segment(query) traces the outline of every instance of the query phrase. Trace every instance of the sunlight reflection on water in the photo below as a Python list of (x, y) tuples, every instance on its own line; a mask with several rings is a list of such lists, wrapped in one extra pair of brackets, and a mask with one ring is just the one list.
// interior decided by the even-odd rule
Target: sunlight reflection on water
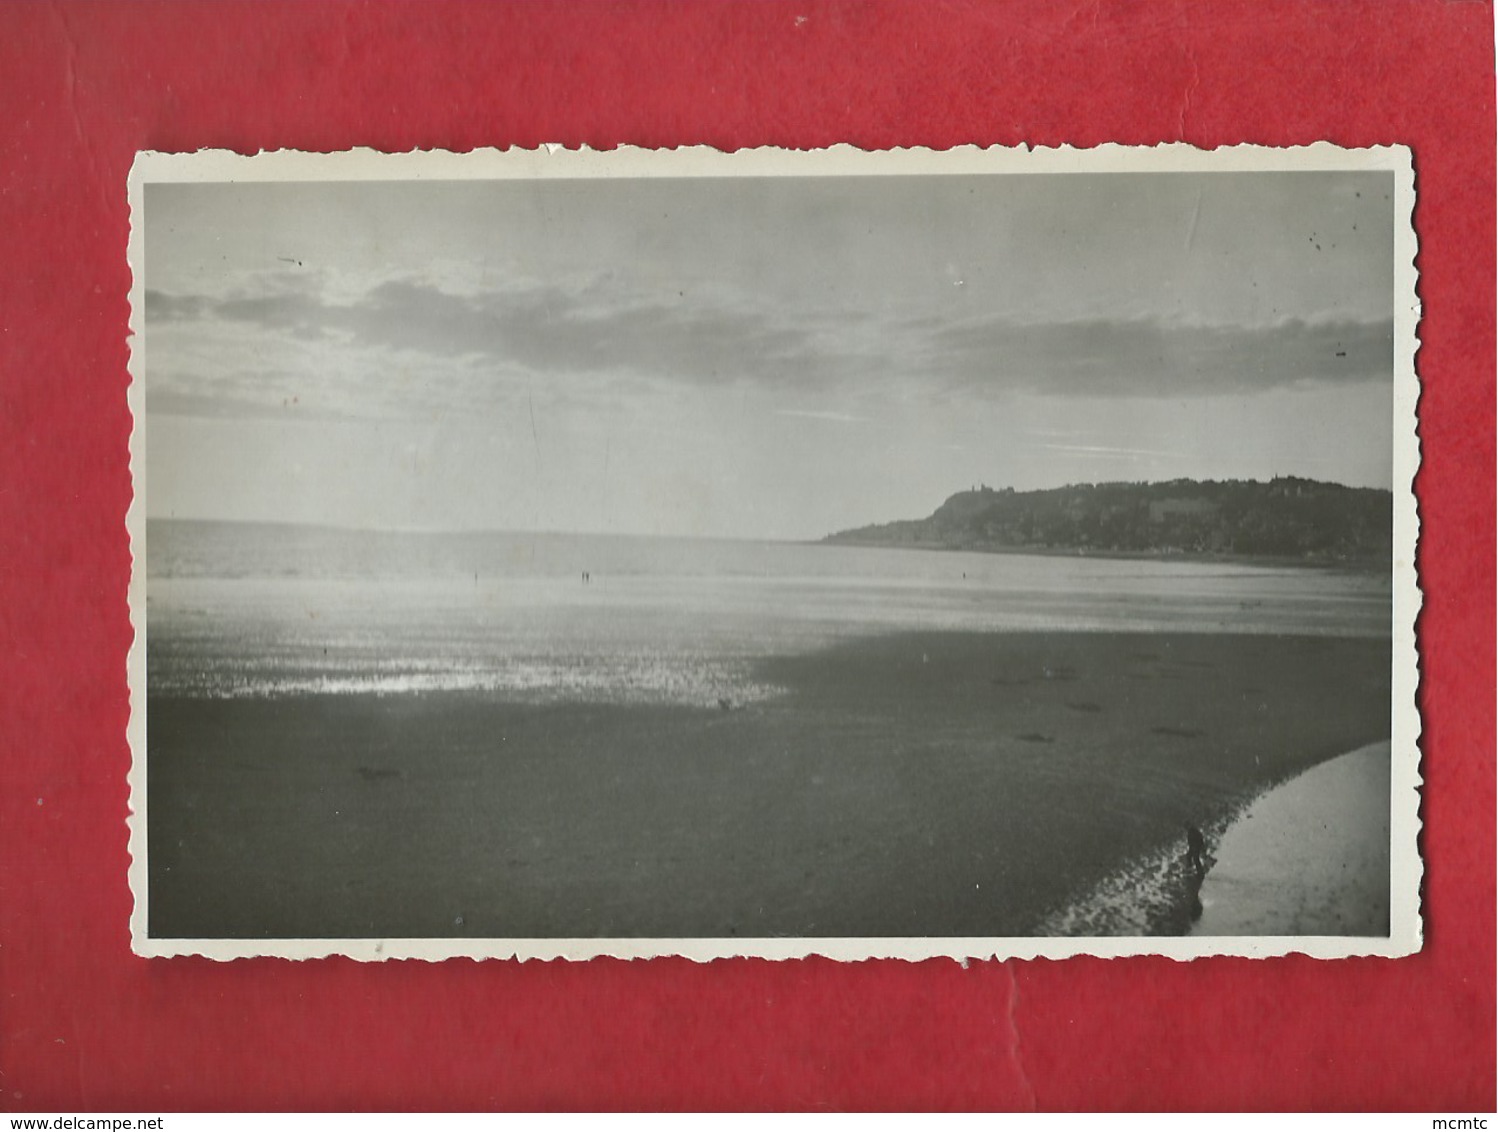
[[(242, 556), (216, 531), (215, 538), (152, 553), (148, 587), (148, 676), (151, 693), (223, 697), (308, 692), (396, 692), (443, 689), (486, 690), (529, 701), (577, 700), (735, 705), (764, 699), (778, 690), (753, 678), (757, 658), (812, 650), (852, 635), (911, 630), (1147, 631), (1383, 635), (1390, 630), (1390, 589), (1385, 578), (1331, 572), (1221, 564), (871, 549), (795, 544), (736, 544), (562, 536), (527, 573), (513, 534), (490, 559), (470, 535), (457, 551), (405, 546), (396, 566), (365, 553), (306, 557), (264, 549)], [(408, 542), (449, 537), (406, 535)], [(591, 563), (587, 583), (576, 565)]]

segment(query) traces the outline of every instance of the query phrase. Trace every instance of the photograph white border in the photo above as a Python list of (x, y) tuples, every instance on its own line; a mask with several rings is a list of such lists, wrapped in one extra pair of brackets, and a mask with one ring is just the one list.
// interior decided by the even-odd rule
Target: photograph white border
[[(553, 144), (536, 149), (386, 154), (364, 148), (329, 154), (283, 151), (246, 155), (223, 151), (137, 154), (129, 180), (130, 350), (131, 472), (134, 491), (126, 519), (133, 561), (128, 594), (134, 636), (128, 659), (130, 706), (129, 834), (132, 950), (148, 957), (195, 955), (221, 960), (267, 955), (297, 959), (340, 955), (358, 960), (471, 958), (558, 959), (683, 957), (699, 961), (736, 957), (791, 959), (815, 955), (845, 961), (885, 958), (911, 960), (1158, 956), (1186, 960), (1209, 956), (1269, 957), (1297, 953), (1319, 958), (1410, 955), (1422, 947), (1420, 831), (1420, 722), (1416, 701), (1419, 673), (1415, 626), (1422, 602), (1414, 563), (1420, 523), (1413, 485), (1421, 461), (1416, 416), (1419, 388), (1415, 367), (1420, 304), (1417, 292), (1414, 172), (1410, 150), (1402, 145), (1347, 149), (1322, 143), (1294, 148), (1239, 146), (1206, 151), (1179, 143), (1156, 147), (903, 149), (869, 152), (846, 146), (810, 151), (763, 148), (728, 153), (708, 148), (575, 150)], [(155, 939), (148, 935), (146, 705), (146, 443), (145, 391), (143, 190), (147, 184), (188, 182), (429, 181), (508, 179), (825, 176), (1282, 171), (1391, 171), (1394, 175), (1394, 314), (1392, 644), (1391, 900), (1389, 937), (1258, 936), (1204, 937), (565, 939)]]

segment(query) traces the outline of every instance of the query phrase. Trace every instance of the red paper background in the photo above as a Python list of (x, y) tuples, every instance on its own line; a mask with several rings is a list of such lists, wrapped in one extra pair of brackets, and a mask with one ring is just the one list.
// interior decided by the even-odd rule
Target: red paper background
[[(13, 4), (0, 10), (0, 851), (0, 1107), (25, 1110), (489, 1107), (1494, 1109), (1494, 152), (1492, 8), (1483, 3), (823, 3), (787, 4)], [(1302, 143), (1324, 138), (1349, 146), (1400, 141), (1414, 146), (1419, 195), (1423, 471), (1420, 475), (1427, 948), (1404, 961), (1081, 960), (995, 964), (790, 962), (396, 963), (144, 960), (129, 953), (126, 827), (127, 474), (127, 171), (136, 149), (534, 146), (540, 143), (751, 146), (1158, 143)]]

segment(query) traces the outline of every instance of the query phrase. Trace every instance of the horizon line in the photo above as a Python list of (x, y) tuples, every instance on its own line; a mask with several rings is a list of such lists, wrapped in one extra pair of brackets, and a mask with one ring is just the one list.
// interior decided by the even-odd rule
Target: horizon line
[[(920, 521), (928, 516), (874, 520), (850, 527), (841, 527), (816, 536), (792, 537), (768, 535), (698, 534), (675, 532), (600, 530), (490, 526), (447, 527), (437, 526), (363, 526), (323, 520), (186, 515), (153, 515), (146, 513), (145, 522), (190, 522), (292, 527), (356, 533), (423, 535), (473, 535), (498, 534), (635, 538), (673, 538), (705, 541), (803, 543), (818, 543), (853, 530), (899, 522)], [(1297, 481), (1350, 491), (1373, 491), (1393, 495), (1392, 487), (1359, 486), (1291, 474), (1276, 474), (1266, 479), (1251, 478), (1201, 479), (1181, 477), (1165, 480), (1122, 480), (1076, 481), (1049, 487), (1020, 489), (1006, 486), (996, 487), (982, 483), (950, 493), (936, 508), (955, 496), (985, 491), (996, 494), (1030, 495), (1081, 488), (1130, 487), (1159, 487), (1177, 484), (1207, 485), (1246, 484), (1268, 486), (1278, 481)]]

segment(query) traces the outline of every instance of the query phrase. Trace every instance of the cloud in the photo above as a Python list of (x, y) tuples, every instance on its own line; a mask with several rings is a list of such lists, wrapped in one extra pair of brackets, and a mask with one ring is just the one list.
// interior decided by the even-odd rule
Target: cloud
[(146, 404), (148, 414), (184, 416), (207, 418), (257, 418), (284, 421), (337, 421), (347, 419), (345, 415), (315, 404), (304, 404), (297, 396), (285, 397), (278, 401), (268, 399), (219, 394), (213, 395), (154, 390), (147, 393)]
[(147, 292), (146, 317), (164, 322), (211, 321), (245, 325), (304, 341), (328, 340), (420, 357), (468, 358), (525, 367), (542, 374), (626, 372), (690, 382), (748, 380), (767, 382), (796, 380), (819, 353), (815, 347), (816, 329), (759, 309), (737, 297), (683, 292), (673, 296), (540, 285), (526, 290), (495, 289), (479, 294), (455, 294), (421, 280), (386, 280), (351, 303), (334, 303), (313, 295), (286, 292), (215, 299)]
[(812, 410), (779, 409), (774, 411), (774, 415), (840, 423), (866, 423), (869, 418), (834, 411)]
[(212, 313), (214, 304), (208, 297), (196, 295), (175, 295), (147, 288), (144, 298), (144, 313), (147, 320), (154, 322), (198, 319)]
[(1293, 319), (1263, 326), (1195, 325), (1156, 320), (1086, 320), (1025, 325), (1004, 318), (959, 324), (933, 332), (930, 366), (968, 390), (992, 385), (1061, 397), (1190, 396), (1251, 393), (1310, 384), (1337, 384), (1391, 378), (1393, 356), (1393, 321), (1332, 320), (1317, 322)]
[[(948, 399), (1024, 392), (1055, 397), (1179, 397), (1250, 393), (1303, 385), (1388, 380), (1392, 371), (1392, 321), (1290, 320), (1259, 326), (1191, 324), (1157, 318), (1026, 321), (1013, 313), (977, 318), (907, 317), (865, 310), (785, 309), (724, 286), (642, 287), (608, 275), (541, 281), (508, 277), (452, 289), (429, 275), (382, 278), (361, 291), (324, 273), (278, 271), (241, 279), (220, 295), (146, 292), (153, 386), (164, 379), (169, 395), (152, 403), (202, 413), (209, 398), (222, 397), (226, 414), (250, 405), (273, 412), (288, 395), (302, 396), (313, 411), (359, 416), (411, 409), (475, 412), (526, 382), (545, 384), (555, 396), (614, 396), (741, 384), (797, 396), (884, 391)], [(784, 415), (851, 423), (859, 418), (807, 408), (781, 410)], [(255, 370), (253, 388), (234, 390), (236, 371)]]
[(1072, 445), (1040, 444), (1035, 447), (1048, 451), (1054, 451), (1087, 458), (1109, 458), (1118, 456), (1164, 458), (1190, 458), (1188, 453), (1161, 450), (1097, 445)]

